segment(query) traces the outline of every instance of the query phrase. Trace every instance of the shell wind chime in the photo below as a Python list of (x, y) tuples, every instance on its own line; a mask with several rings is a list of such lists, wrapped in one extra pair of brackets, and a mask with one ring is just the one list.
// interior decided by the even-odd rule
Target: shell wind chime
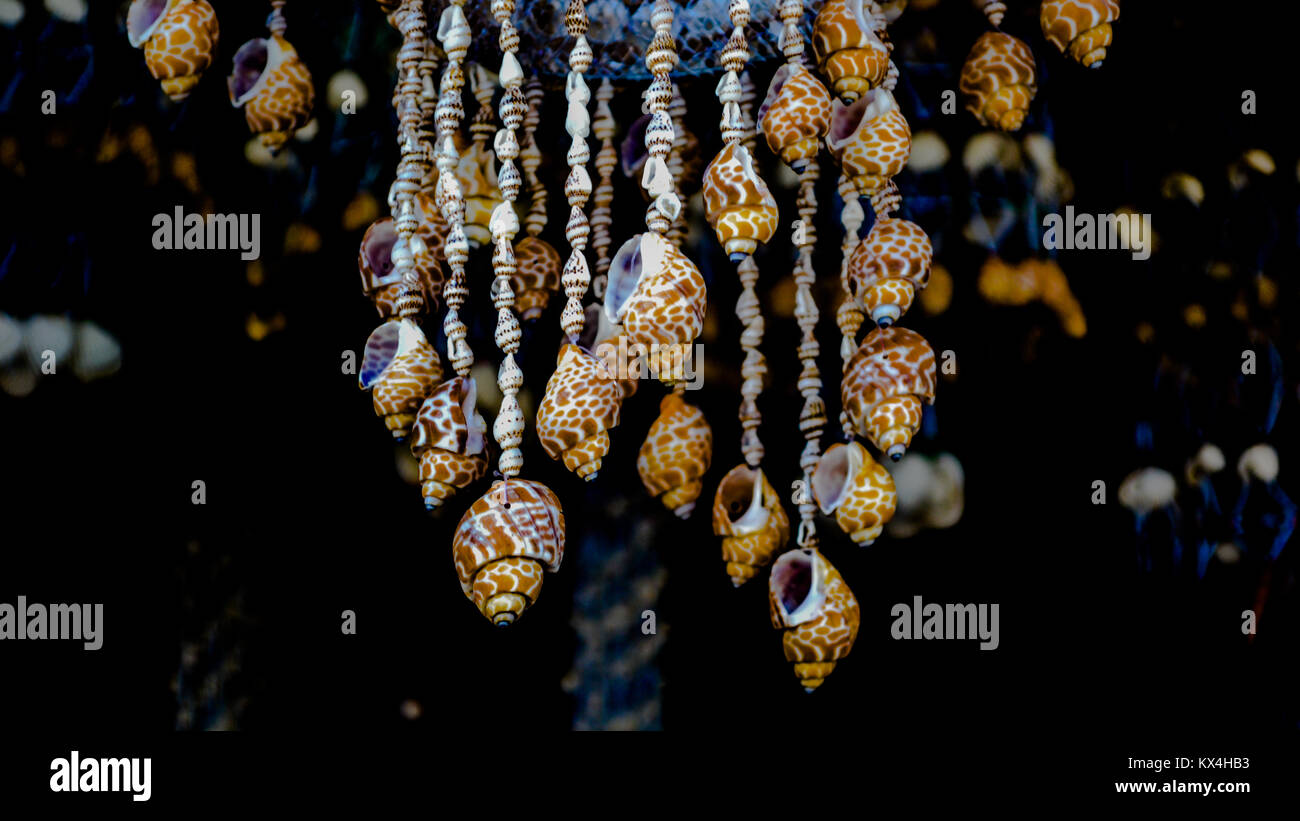
[(1063, 53), (1068, 52), (1071, 57), (1086, 68), (1101, 68), (1112, 39), (1112, 23), (1119, 18), (1120, 9), (1118, 0), (1043, 0), (1040, 11), (1040, 22), (1044, 37)]
[[(515, 299), (511, 279), (518, 270), (512, 242), (520, 227), (515, 204), (522, 182), (514, 163), (520, 152), (517, 134), (529, 107), (523, 89), (524, 74), (516, 56), (520, 38), (513, 21), (514, 0), (494, 0), (490, 11), (500, 27), (498, 42), (503, 56), (498, 76), (503, 90), (498, 112), (504, 127), (495, 135), (494, 145), (500, 165), (498, 179), (504, 199), (493, 212), (489, 223), (493, 245), (492, 262), (495, 276), (491, 296), (498, 313), (495, 340), (504, 357), (497, 376), (503, 397), (492, 431), (501, 451), (497, 462), (501, 478), (471, 506), (457, 526), (453, 540), (453, 556), (463, 590), (487, 619), (497, 626), (509, 626), (537, 601), (545, 572), (557, 572), (563, 559), (565, 536), (564, 516), (558, 497), (541, 482), (518, 478), (523, 468), (522, 440), (526, 422), (516, 399), (524, 378), (515, 360), (523, 336), (513, 310)], [(463, 215), (453, 225), (464, 226)], [(454, 1), (448, 12), (462, 5)]]
[[(393, 98), (400, 158), (387, 200), (390, 213), (368, 226), (357, 254), (362, 290), (380, 317), (366, 344), (358, 380), (392, 438), (410, 443), (424, 507), (435, 513), (472, 488), (451, 536), (452, 562), (465, 597), (495, 627), (513, 624), (538, 601), (546, 577), (562, 565), (567, 533), (562, 501), (545, 483), (524, 477), (523, 324), (554, 310), (563, 336), (556, 350), (532, 359), (553, 365), (534, 419), (540, 449), (584, 483), (599, 479), (646, 364), (664, 386), (657, 414), (637, 452), (637, 476), (651, 497), (684, 520), (695, 513), (713, 457), (713, 432), (701, 409), (688, 401), (684, 363), (706, 327), (707, 282), (685, 248), (699, 242), (686, 206), (698, 189), (705, 219), (738, 278), (739, 457), (717, 483), (707, 513), (726, 576), (736, 589), (767, 574), (769, 617), (797, 680), (808, 693), (820, 688), (854, 647), (862, 611), (848, 584), (823, 551), (822, 516), (846, 535), (827, 550), (867, 548), (886, 533), (897, 539), (924, 526), (948, 526), (962, 510), (961, 468), (938, 470), (915, 442), (938, 385), (934, 348), (908, 325), (916, 301), (932, 316), (936, 288), (951, 295), (952, 277), (934, 265), (935, 244), (922, 226), (934, 209), (918, 201), (906, 211), (897, 177), (912, 157), (912, 127), (902, 109), (918, 97), (900, 92), (890, 29), (905, 1), (823, 0), (815, 17), (803, 0), (776, 0), (779, 60), (762, 92), (762, 59), (773, 57), (771, 21), (753, 21), (752, 0), (726, 0), (727, 21), (698, 19), (709, 5), (659, 0), (646, 4), (564, 1), (564, 38), (522, 36), (517, 26), (546, 27), (516, 16), (518, 0), (481, 3), (472, 29), (464, 0), (448, 0), (438, 20), (435, 48), (424, 0), (376, 0), (402, 38)], [(798, 373), (800, 455), (794, 476), (773, 472), (760, 405), (770, 376), (759, 268), (785, 265), (765, 251), (782, 225), (778, 201), (763, 174), (762, 144), (796, 176), (789, 271), (767, 273), (793, 281)], [(229, 91), (267, 147), (278, 149), (311, 114), (311, 81), (284, 35), (283, 0), (272, 0), (271, 35), (241, 48)], [(960, 86), (967, 107), (985, 126), (1011, 132), (1022, 128), (1037, 89), (1034, 56), (1025, 43), (996, 29), (979, 37), (962, 68)], [(1119, 10), (1115, 0), (1045, 0), (1040, 7), (1044, 36), (1086, 68), (1102, 65)], [(993, 256), (981, 272), (977, 290), (995, 305), (1039, 299), (1056, 308), (1073, 333), (1083, 333), (1082, 313), (1058, 269), (1033, 260), (1014, 270)], [(494, 308), (500, 409), (490, 421), (481, 413), (467, 318), (470, 253), (492, 260), (492, 283), (479, 295)], [(206, 62), (156, 72), (147, 48), (205, 0), (137, 0), (129, 30), (168, 94), (194, 86), (217, 42), (214, 16)], [(814, 269), (824, 145), (836, 167), (842, 235), (838, 289)], [(687, 128), (688, 77), (716, 69), (720, 148), (710, 159)], [(817, 328), (836, 290), (841, 441), (822, 444), (828, 421)], [(645, 192), (645, 230), (614, 239), (614, 168), (621, 167)], [(621, 134), (614, 116), (616, 93), (643, 73), (625, 54), (639, 55), (650, 78), (640, 117)], [(562, 168), (566, 249), (546, 242), (551, 192), (539, 174), (545, 168)], [(541, 76), (564, 74), (564, 103), (543, 122), (543, 83), (521, 66), (521, 42), (540, 56), (523, 58)], [(999, 0), (971, 0), (962, 11), (999, 29), (1008, 6)], [(625, 10), (629, 31), (648, 21), (654, 33), (647, 45), (608, 36)], [(542, 153), (562, 118), (569, 139), (563, 166)], [(441, 358), (424, 330), (441, 306), (447, 347)], [(932, 171), (947, 163), (919, 131), (916, 166), (928, 154)], [(782, 474), (791, 479), (797, 523), (785, 504)], [(674, 31), (690, 44), (681, 66)], [(464, 91), (478, 104), (467, 122)]]
[(310, 72), (293, 47), (283, 36), (288, 27), (282, 10), (287, 0), (271, 0), (272, 11), (268, 19), (269, 37), (249, 40), (234, 55), (232, 73), (227, 82), (230, 101), (235, 108), (243, 108), (250, 131), (258, 136), (262, 145), (273, 152), (279, 151), (296, 130), (303, 127), (311, 117), (315, 93)]
[(211, 67), (219, 38), (219, 25), (214, 9), (207, 0), (133, 0), (127, 14), (127, 38), (133, 47), (143, 49), (147, 68), (154, 78), (161, 81), (162, 90), (176, 103), (187, 98), (206, 70)]

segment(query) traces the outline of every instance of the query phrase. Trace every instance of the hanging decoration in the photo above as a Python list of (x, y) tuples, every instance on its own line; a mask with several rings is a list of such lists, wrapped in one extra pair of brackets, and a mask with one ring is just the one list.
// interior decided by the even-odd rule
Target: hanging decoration
[(547, 192), (537, 173), (543, 156), (536, 143), (535, 133), (540, 121), (540, 107), (544, 94), (540, 81), (534, 76), (525, 87), (528, 110), (523, 122), (524, 140), (521, 146), (519, 159), (530, 194), (530, 206), (524, 221), (526, 235), (515, 247), (517, 268), (512, 285), (516, 295), (515, 310), (524, 321), (536, 320), (544, 312), (553, 293), (559, 289), (562, 263), (559, 253), (547, 242), (540, 237), (547, 223)]
[[(604, 300), (605, 317), (625, 334), (628, 342), (684, 358), (703, 327), (706, 296), (705, 284), (696, 265), (665, 237), (682, 206), (667, 160), (676, 134), (668, 108), (673, 95), (670, 74), (677, 61), (671, 0), (655, 0), (650, 19), (655, 33), (645, 53), (645, 63), (653, 77), (644, 97), (648, 118), (644, 138), (647, 155), (640, 183), (652, 200), (645, 215), (648, 231), (627, 240), (612, 259)], [(661, 402), (660, 412), (638, 454), (638, 472), (645, 488), (683, 519), (691, 514), (703, 485), (700, 479), (711, 463), (712, 433), (702, 413), (685, 402), (681, 395), (685, 387), (683, 374), (661, 367), (658, 377), (675, 391)]]
[(1000, 32), (985, 32), (975, 42), (962, 68), (959, 87), (966, 100), (966, 107), (982, 125), (1006, 131), (1018, 131), (1023, 124), (1037, 89), (1034, 56), (1028, 45), (1013, 36)]
[(1111, 24), (1119, 18), (1120, 9), (1118, 0), (1043, 0), (1040, 12), (1040, 21), (1044, 37), (1063, 53), (1068, 52), (1071, 57), (1086, 68), (1101, 68), (1113, 36)]
[(162, 90), (175, 102), (182, 102), (187, 98), (206, 70), (211, 67), (219, 38), (219, 25), (214, 9), (207, 0), (133, 0), (127, 14), (127, 38), (133, 47), (143, 49), (147, 68), (154, 78), (161, 81)]
[(307, 123), (312, 113), (315, 95), (310, 71), (284, 36), (287, 26), (283, 8), (288, 0), (271, 0), (272, 11), (267, 20), (270, 37), (250, 40), (235, 53), (232, 73), (227, 82), (230, 100), (234, 107), (243, 108), (250, 131), (258, 136), (261, 144), (273, 153), (280, 151), (290, 137)]
[(734, 310), (743, 327), (740, 341), (746, 357), (741, 367), (742, 399), (739, 415), (742, 430), (740, 448), (746, 464), (729, 471), (717, 488), (712, 510), (714, 535), (722, 537), (723, 558), (734, 585), (739, 586), (768, 564), (789, 537), (789, 521), (761, 466), (764, 450), (758, 431), (761, 421), (758, 400), (768, 368), (760, 348), (764, 327), (760, 303), (755, 288), (760, 273), (752, 253), (773, 237), (779, 218), (776, 201), (755, 169), (753, 160), (743, 141), (746, 135), (746, 116), (739, 103), (743, 92), (739, 76), (748, 57), (744, 30), (750, 20), (749, 0), (731, 0), (728, 9), (733, 30), (722, 54), (723, 77), (716, 90), (723, 111), (720, 126), (724, 147), (705, 170), (703, 185), (706, 216), (732, 262), (736, 263), (743, 290)]
[(492, 431), (499, 446), (498, 469), (501, 476), (483, 497), (474, 502), (458, 524), (453, 541), (453, 552), (463, 591), (495, 626), (507, 626), (515, 622), (539, 597), (544, 572), (557, 572), (563, 557), (565, 534), (564, 516), (559, 500), (551, 490), (538, 481), (517, 478), (523, 469), (522, 439), (526, 424), (517, 397), (524, 378), (515, 360), (522, 334), (512, 309), (515, 297), (510, 283), (516, 267), (512, 242), (520, 227), (514, 204), (522, 183), (514, 162), (520, 153), (516, 134), (529, 107), (522, 88), (524, 76), (516, 55), (519, 39), (513, 20), (515, 0), (494, 0), (491, 13), (500, 27), (499, 42), (503, 60), (498, 75), (503, 91), (499, 111), (503, 128), (495, 134), (494, 145), (500, 164), (498, 179), (504, 199), (493, 212), (489, 223), (492, 236), (494, 279), (491, 296), (498, 313), (495, 339), (504, 356), (497, 378), (503, 397)]

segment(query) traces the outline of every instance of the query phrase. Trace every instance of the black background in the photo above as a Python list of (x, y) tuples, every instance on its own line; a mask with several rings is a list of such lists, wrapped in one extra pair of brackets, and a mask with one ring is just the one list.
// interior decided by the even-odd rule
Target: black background
[[(166, 104), (108, 4), (93, 4), (86, 31), (65, 25), (42, 41), (43, 12), (0, 34), (11, 70), (24, 73), (0, 130), (19, 137), (26, 175), (4, 170), (0, 236), (20, 244), (0, 283), (0, 307), (15, 316), (66, 310), (101, 322), (123, 340), (126, 365), (116, 378), (88, 386), (53, 379), (25, 401), (0, 397), (0, 600), (105, 602), (106, 645), (96, 654), (58, 643), (4, 643), (0, 725), (63, 751), (87, 743), (179, 751), (221, 768), (259, 745), (165, 741), (175, 724), (174, 680), (187, 613), (241, 589), (243, 658), (229, 692), (247, 700), (241, 727), (280, 739), (337, 741), (359, 731), (426, 730), (446, 743), (550, 744), (539, 732), (568, 730), (573, 707), (558, 683), (572, 661), (571, 572), (548, 578), (543, 599), (515, 628), (496, 631), (462, 597), (449, 562), (451, 530), (472, 493), (431, 523), (394, 470), (388, 436), (339, 362), (342, 350), (360, 350), (375, 318), (358, 291), (354, 262), (359, 234), (340, 231), (337, 215), (361, 186), (383, 197), (396, 160), (388, 95), (396, 36), (365, 3), (350, 63), (369, 83), (372, 103), (346, 122), (323, 112), (319, 138), (293, 148), (297, 169), (276, 175), (245, 163), (243, 117), (226, 102), (222, 79), (234, 48), (262, 31), (262, 8), (222, 3), (219, 62), (184, 106)], [(1004, 28), (1031, 43), (1043, 74), (1028, 131), (1049, 128), (1077, 187), (1076, 209), (1096, 213), (1127, 203), (1166, 218), (1162, 251), (1143, 265), (1118, 252), (1061, 255), (1090, 323), (1086, 340), (1067, 340), (1045, 309), (991, 309), (973, 287), (984, 252), (960, 240), (957, 221), (925, 224), (958, 285), (952, 308), (937, 318), (909, 314), (904, 323), (959, 357), (959, 376), (938, 388), (938, 438), (917, 448), (955, 452), (966, 469), (966, 512), (958, 527), (859, 549), (824, 522), (825, 549), (863, 604), (863, 627), (852, 654), (814, 697), (798, 688), (767, 620), (764, 583), (730, 589), (703, 508), (683, 524), (639, 491), (634, 450), (657, 410), (658, 387), (648, 383), (628, 406), (599, 480), (586, 486), (547, 460), (529, 431), (527, 476), (548, 482), (565, 503), (571, 542), (613, 493), (632, 500), (619, 526), (656, 519), (655, 553), (670, 573), (657, 612), (672, 630), (661, 658), (664, 730), (762, 740), (750, 749), (755, 770), (809, 747), (871, 755), (920, 744), (927, 779), (979, 768), (1013, 776), (1067, 761), (1092, 775), (1070, 789), (1107, 793), (1127, 756), (1250, 755), (1262, 764), (1296, 745), (1296, 599), (1275, 611), (1276, 632), (1247, 646), (1238, 629), (1246, 581), (1213, 575), (1204, 585), (1137, 575), (1132, 522), (1114, 495), (1128, 471), (1154, 461), (1176, 472), (1205, 435), (1231, 456), (1262, 437), (1252, 405), (1204, 400), (1190, 429), (1177, 423), (1178, 403), (1151, 390), (1159, 355), (1177, 350), (1214, 398), (1250, 340), (1202, 269), (1208, 258), (1252, 259), (1268, 234), (1276, 245), (1265, 264), (1292, 303), (1296, 197), (1289, 34), (1281, 4), (1210, 13), (1210, 4), (1127, 3), (1104, 69), (1087, 74), (1049, 49), (1029, 12), (1010, 14)], [(147, 187), (138, 164), (93, 162), (100, 136), (137, 118), (152, 126), (160, 151), (189, 150), (218, 213), (261, 212), (265, 286), (251, 289), (236, 255), (154, 252), (149, 218), (197, 200), (168, 181)], [(715, 452), (704, 499), (738, 457), (733, 304), (739, 288), (713, 242), (696, 251), (722, 325), (698, 400), (714, 426)], [(923, 99), (936, 128), (957, 148), (977, 128), (967, 114), (937, 116), (937, 103), (983, 24), (968, 4), (950, 0), (926, 15), (946, 62), (915, 76), (903, 65), (902, 111)], [(932, 602), (999, 602), (1002, 646), (983, 653), (972, 643), (892, 642), (890, 606), (918, 594)], [(763, 400), (768, 469), (777, 488), (796, 478), (794, 320), (769, 319), (766, 346), (774, 380)], [(342, 62), (353, 2), (290, 3), (290, 36), (322, 87)], [(558, 338), (558, 301), (525, 339), (523, 366), (539, 399)], [(1278, 173), (1230, 201), (1222, 169), (1251, 146), (1272, 151)], [(1180, 168), (1203, 178), (1212, 202), (1199, 212), (1161, 211), (1160, 179)], [(49, 118), (38, 114), (41, 88), (70, 89), (82, 69), (69, 55), (89, 37), (96, 62), (84, 93)], [(717, 149), (713, 79), (683, 84), (705, 156)], [(325, 245), (313, 256), (281, 256), (277, 238), (297, 214), (321, 229)], [(615, 242), (639, 228), (642, 212), (633, 183), (620, 178)], [(779, 240), (760, 257), (764, 289), (788, 274), (788, 242)], [(1287, 482), (1295, 399), (1290, 393), (1273, 436)], [(834, 384), (837, 334), (826, 302), (819, 331), (828, 386)], [(823, 222), (818, 269), (831, 282), (838, 269), (838, 230)], [(544, 180), (559, 181), (567, 137), (546, 128)], [(243, 329), (247, 314), (286, 316), (285, 330), (253, 343)], [(1211, 323), (1194, 337), (1176, 319), (1193, 298), (1210, 308)], [(476, 289), (475, 350), (490, 353), (490, 312)], [(1137, 454), (1133, 430), (1139, 419), (1157, 420), (1157, 453)], [(1165, 330), (1155, 348), (1136, 343), (1132, 328), (1142, 318)], [(824, 157), (823, 220), (834, 220), (832, 164)], [(1294, 358), (1294, 333), (1254, 318)], [(621, 130), (637, 115), (632, 93), (616, 102)], [(411, 697), (424, 705), (420, 721), (403, 719), (397, 705)], [(358, 635), (339, 634), (341, 610), (358, 612)], [(1241, 115), (1241, 90), (1258, 92), (1259, 114)], [(1108, 482), (1108, 506), (1090, 504), (1093, 480)], [(190, 505), (193, 480), (207, 482), (207, 505)], [(1274, 573), (1294, 583), (1294, 546)], [(548, 237), (565, 248), (555, 208)], [(479, 254), (471, 286), (489, 281)], [(905, 13), (895, 40), (920, 26)], [(754, 70), (761, 90), (772, 66)]]

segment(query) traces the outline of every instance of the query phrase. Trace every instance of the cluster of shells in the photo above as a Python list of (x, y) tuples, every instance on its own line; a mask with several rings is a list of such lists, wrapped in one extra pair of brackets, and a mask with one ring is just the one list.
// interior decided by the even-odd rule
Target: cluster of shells
[[(243, 109), (249, 129), (271, 152), (278, 152), (295, 132), (306, 125), (312, 115), (315, 93), (311, 73), (284, 35), (283, 0), (273, 1), (269, 37), (250, 39), (235, 52), (227, 85), (232, 106)], [(220, 33), (216, 12), (208, 0), (133, 0), (127, 12), (126, 26), (129, 44), (144, 51), (146, 68), (175, 103), (185, 101), (214, 62)]]
[[(367, 344), (359, 379), (394, 438), (408, 439), (419, 461), (423, 498), (431, 510), (487, 475), (489, 427), (478, 411), (468, 349), (452, 355), (458, 374), (444, 382), (440, 361), (407, 306), (415, 293), (428, 314), (447, 296), (452, 319), (467, 290), (459, 275), (471, 247), (492, 245), (497, 278), (492, 297), (503, 318), (513, 308), (524, 322), (536, 320), (554, 292), (565, 290), (564, 342), (534, 421), (543, 451), (586, 482), (597, 479), (636, 380), (607, 366), (650, 349), (688, 349), (703, 330), (707, 291), (699, 269), (674, 240), (681, 220), (685, 142), (669, 74), (675, 64), (668, 0), (646, 5), (654, 33), (643, 56), (652, 80), (635, 138), (647, 148), (636, 170), (648, 194), (647, 230), (624, 241), (609, 259), (607, 179), (614, 162), (609, 83), (601, 83), (593, 121), (585, 75), (594, 63), (581, 1), (570, 2), (564, 19), (569, 46), (565, 126), (572, 139), (564, 188), (569, 259), (540, 239), (548, 204), (535, 137), (543, 93), (532, 83), (526, 95), (512, 49), (496, 78), (480, 66), (460, 68), (473, 38), (461, 1), (452, 0), (437, 27), (450, 61), (437, 102), (437, 175), (426, 157), (424, 180), (407, 185), (403, 209), (367, 230), (358, 258), (364, 289), (383, 321)], [(816, 450), (825, 415), (816, 368), (816, 340), (807, 335), (798, 352), (806, 367), (799, 388), (807, 400), (800, 430), (810, 441), (809, 493), (796, 539), (780, 495), (762, 472), (755, 400), (766, 370), (759, 352), (763, 319), (756, 298), (737, 304), (746, 356), (741, 414), (745, 462), (722, 476), (709, 514), (727, 573), (737, 587), (768, 571), (770, 621), (782, 631), (785, 654), (806, 689), (815, 690), (853, 647), (861, 609), (844, 579), (805, 531), (813, 503), (858, 545), (872, 545), (894, 515), (899, 500), (892, 476), (877, 459), (901, 460), (920, 429), (923, 406), (935, 401), (936, 356), (922, 335), (900, 325), (930, 278), (934, 248), (922, 227), (896, 216), (902, 198), (892, 178), (908, 163), (912, 131), (892, 93), (899, 76), (887, 27), (902, 6), (864, 0), (825, 0), (808, 28), (804, 3), (792, 0), (771, 4), (784, 23), (778, 45), (788, 60), (776, 69), (754, 117), (748, 119), (745, 28), (753, 11), (745, 0), (725, 4), (734, 28), (720, 54), (726, 73), (718, 88), (724, 146), (701, 175), (707, 220), (749, 293), (759, 274), (751, 256), (772, 239), (780, 221), (777, 204), (757, 168), (753, 125), (774, 156), (800, 174), (815, 176), (823, 146), (840, 170), (845, 207), (844, 302), (836, 316), (845, 337), (840, 392), (847, 441)], [(494, 624), (510, 624), (538, 597), (543, 572), (557, 570), (563, 553), (564, 517), (555, 493), (502, 467), (505, 475), (473, 504), (458, 527), (453, 554), (465, 593)], [(693, 514), (712, 460), (713, 433), (700, 410), (671, 389), (637, 455), (638, 473), (647, 491), (683, 519)], [(1020, 42), (996, 30), (982, 37), (962, 73), (970, 111), (990, 126), (1019, 129), (1035, 90), (1033, 57)], [(1099, 65), (1110, 36), (1106, 3), (1043, 3), (1043, 31), (1086, 66)], [(500, 381), (511, 380), (519, 329), (512, 318), (496, 340), (507, 356)], [(480, 106), (466, 141), (459, 133), (466, 72)], [(581, 307), (592, 280), (585, 252), (592, 238), (604, 287), (595, 304)], [(510, 243), (520, 225), (511, 205), (525, 183), (531, 196), (523, 241)], [(587, 169), (591, 133), (604, 143), (595, 161), (602, 185), (594, 186)], [(497, 82), (504, 88), (501, 111), (508, 128), (497, 131), (491, 107)], [(449, 319), (449, 350), (464, 344), (464, 325)], [(871, 229), (859, 239), (863, 198), (876, 213)], [(503, 27), (515, 5), (503, 0), (492, 11)], [(816, 216), (816, 202), (800, 200), (800, 219)], [(681, 380), (665, 370), (657, 375), (670, 389)], [(811, 62), (802, 59), (804, 33), (811, 42)], [(584, 208), (595, 190), (597, 208), (589, 219)], [(504, 423), (518, 440), (523, 420)], [(493, 132), (501, 171), (487, 147)], [(800, 315), (815, 327), (816, 305)], [(868, 318), (873, 326), (859, 343), (858, 332)], [(993, 20), (997, 2), (981, 4)], [(492, 426), (502, 444), (502, 417)]]

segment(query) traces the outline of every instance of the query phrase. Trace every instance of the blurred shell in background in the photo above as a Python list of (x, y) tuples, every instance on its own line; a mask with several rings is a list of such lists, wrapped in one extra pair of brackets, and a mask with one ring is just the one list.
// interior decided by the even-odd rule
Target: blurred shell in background
[(883, 463), (891, 475), (897, 495), (897, 506), (894, 516), (885, 527), (892, 538), (907, 538), (924, 529), (940, 529), (954, 526), (960, 519), (964, 509), (964, 472), (960, 462), (953, 454), (943, 453), (934, 458), (910, 452), (897, 463)]
[[(75, 324), (64, 316), (38, 315), (22, 322), (0, 312), (0, 389), (11, 396), (20, 398), (29, 394), (35, 389), (42, 375), (56, 376), (71, 372), (82, 382), (89, 382), (114, 375), (121, 367), (121, 347), (115, 337), (93, 322), (83, 321)], [(45, 375), (47, 358), (55, 370)]]

